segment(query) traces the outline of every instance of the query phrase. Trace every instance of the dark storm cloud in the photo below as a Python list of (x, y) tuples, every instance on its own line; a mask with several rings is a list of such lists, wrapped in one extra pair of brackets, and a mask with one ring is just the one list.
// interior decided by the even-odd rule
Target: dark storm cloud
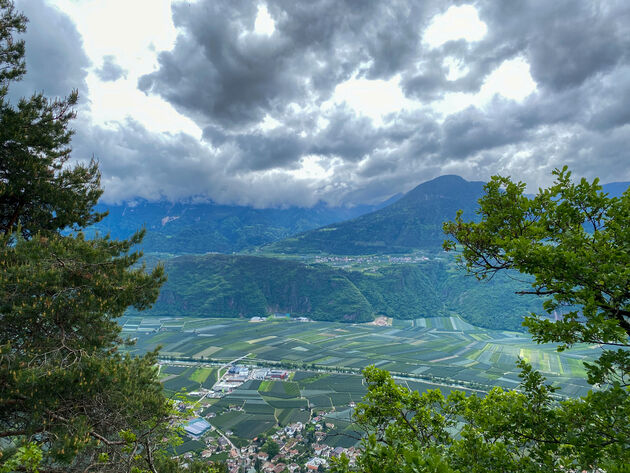
[(65, 97), (74, 89), (78, 89), (80, 96), (84, 98), (88, 95), (86, 80), (87, 72), (90, 62), (82, 47), (82, 39), (75, 25), (68, 16), (41, 0), (18, 0), (15, 7), (28, 17), (27, 32), (22, 36), (26, 43), (26, 57), (27, 73), (23, 80), (12, 84), (10, 91), (12, 97), (31, 96), (35, 91), (41, 92), (50, 97)]
[(488, 1), (479, 3), (480, 18), (488, 23), (488, 35), (475, 47), (471, 49), (470, 58), (480, 54), (482, 66), (489, 59), (505, 59), (516, 54), (522, 54), (530, 61), (533, 79), (541, 86), (557, 91), (578, 86), (590, 77), (608, 72), (621, 62), (627, 61), (630, 44), (630, 5), (622, 1), (600, 2), (562, 0), (551, 2), (538, 0), (529, 2), (496, 2)]
[[(403, 0), (384, 2), (363, 2), (332, 0), (268, 0), (267, 8), (276, 25), (272, 35), (254, 33), (258, 4), (247, 0), (202, 0), (174, 3), (173, 18), (179, 34), (172, 50), (159, 52), (157, 70), (140, 78), (138, 89), (164, 98), (203, 129), (202, 141), (185, 134), (152, 133), (133, 120), (106, 129), (81, 121), (75, 141), (76, 157), (96, 156), (100, 161), (108, 201), (142, 197), (150, 199), (210, 198), (216, 201), (264, 206), (312, 205), (321, 199), (334, 204), (379, 201), (437, 175), (451, 173), (476, 181), (500, 173), (538, 185), (548, 184), (551, 169), (568, 164), (577, 174), (609, 181), (630, 180), (630, 4), (623, 1), (534, 0), (527, 2), (480, 1), (473, 3), (488, 32), (478, 41), (455, 40), (433, 47), (423, 42), (423, 33), (434, 17), (458, 2)], [(43, 90), (50, 95), (65, 95), (73, 88), (84, 89), (88, 61), (81, 47), (81, 40), (71, 20), (39, 0), (19, 3), (31, 19), (27, 40), (29, 75), (19, 90)], [(538, 88), (521, 102), (497, 96), (488, 102), (442, 117), (432, 106), (452, 93), (477, 94), (490, 74), (508, 60), (526, 61)], [(404, 96), (417, 102), (417, 108), (399, 110), (377, 121), (336, 100), (335, 87), (350, 79), (398, 79)], [(96, 71), (103, 80), (117, 80), (125, 73), (107, 56)], [(324, 171), (316, 176), (295, 173), (307, 161), (315, 161)], [(449, 63), (459, 64), (464, 72), (455, 80), (449, 80)]]
[(598, 89), (592, 92), (589, 96), (590, 97), (587, 118), (587, 126), (591, 129), (600, 131), (604, 131), (624, 126), (630, 122), (630, 108), (628, 105), (630, 102), (630, 63), (617, 69), (592, 85)]
[(383, 145), (384, 137), (381, 130), (374, 128), (370, 119), (356, 115), (345, 107), (335, 110), (328, 118), (328, 124), (313, 137), (312, 143), (309, 149), (309, 153), (331, 157), (339, 157), (349, 161), (357, 161), (367, 155), (373, 150)]
[[(591, 154), (600, 147), (587, 145), (598, 137), (598, 130), (616, 129), (617, 150), (600, 158), (611, 166), (627, 141), (628, 108), (624, 105), (630, 93), (630, 75), (627, 68), (630, 39), (628, 7), (622, 2), (476, 2), (480, 18), (487, 25), (487, 33), (481, 41), (452, 40), (434, 48), (422, 42), (422, 34), (435, 15), (446, 11), (450, 4), (412, 1), (370, 2), (357, 9), (356, 3), (327, 0), (309, 2), (273, 1), (266, 5), (276, 24), (272, 36), (253, 34), (258, 6), (251, 2), (203, 0), (193, 4), (176, 4), (172, 13), (181, 33), (173, 50), (160, 53), (158, 70), (141, 78), (138, 86), (147, 93), (159, 94), (205, 128), (204, 138), (215, 147), (232, 150), (233, 155), (225, 164), (234, 172), (295, 168), (307, 154), (328, 159), (335, 174), (326, 181), (333, 200), (368, 195), (355, 190), (364, 186), (381, 193), (384, 180), (401, 190), (447, 170), (473, 178), (485, 178), (499, 170), (525, 172), (524, 176), (539, 179), (563, 160), (573, 162), (568, 153), (580, 142), (582, 160), (595, 159)], [(451, 92), (477, 93), (490, 73), (507, 60), (526, 59), (539, 89), (521, 103), (498, 97), (482, 108), (471, 107), (442, 120), (428, 108), (396, 114), (378, 125), (342, 104), (322, 109), (321, 105), (332, 96), (336, 86), (349, 78), (388, 79), (398, 74), (404, 94), (427, 105)], [(445, 58), (462, 65), (467, 72), (455, 80), (449, 80)], [(281, 125), (273, 130), (255, 128), (269, 115)], [(546, 153), (545, 157), (531, 157), (538, 153)], [(521, 157), (512, 159), (504, 153)]]
[[(301, 57), (295, 62), (290, 62), (292, 43), (276, 36), (269, 38), (254, 36), (241, 37), (242, 30), (253, 28), (257, 10), (254, 2), (202, 2), (190, 5), (174, 5), (173, 16), (176, 26), (185, 29), (188, 34), (180, 36), (173, 51), (160, 53), (159, 58), (160, 68), (157, 72), (142, 77), (139, 82), (139, 89), (160, 94), (180, 109), (192, 114), (203, 124), (215, 121), (226, 128), (254, 122), (263, 118), (267, 110), (273, 110), (283, 105), (285, 100), (299, 100), (307, 95), (308, 89), (296, 70), (306, 59)], [(213, 120), (204, 120), (209, 115)]]
[(103, 61), (101, 67), (94, 70), (96, 74), (103, 82), (111, 81), (113, 82), (125, 77), (126, 79), (127, 71), (118, 64), (116, 62), (114, 56), (110, 55), (103, 56)]
[[(442, 126), (443, 136), (442, 152), (445, 156), (460, 159), (473, 155), (477, 152), (486, 149), (491, 149), (511, 143), (520, 143), (524, 138), (524, 128), (516, 116), (504, 113), (483, 113), (479, 109), (472, 107), (457, 114), (448, 117)], [(495, 105), (501, 111), (501, 105)]]
[(365, 2), (359, 9), (355, 2), (332, 0), (313, 2), (278, 1), (269, 3), (270, 14), (275, 18), (275, 32), (270, 36), (252, 33), (258, 9), (255, 2), (206, 0), (191, 4), (176, 4), (173, 9), (175, 25), (186, 33), (180, 35), (173, 50), (159, 54), (160, 67), (156, 72), (143, 76), (138, 83), (141, 90), (159, 94), (183, 111), (192, 115), (203, 126), (213, 122), (229, 129), (254, 123), (268, 114), (284, 114), (291, 102), (303, 106), (316, 104), (330, 97), (336, 85), (359, 73), (370, 78), (387, 78), (404, 68), (406, 63), (414, 58), (419, 46), (422, 19), (429, 20), (418, 4), (401, 2)]
[(201, 142), (187, 134), (153, 133), (135, 121), (130, 119), (113, 129), (96, 126), (86, 122), (79, 123), (74, 142), (74, 157), (94, 156), (98, 161), (103, 175), (102, 184), (105, 190), (104, 201), (117, 202), (134, 199), (139, 197), (151, 200), (213, 200), (217, 202), (264, 207), (284, 206), (289, 200), (292, 205), (311, 206), (327, 196), (326, 187), (313, 180), (295, 178), (284, 172), (232, 172), (229, 164), (239, 150), (229, 146), (223, 149), (211, 150)]
[[(547, 183), (551, 169), (569, 163), (580, 175), (630, 179), (630, 114), (626, 105), (630, 97), (630, 6), (625, 2), (556, 1), (510, 2), (481, 1), (475, 3), (480, 19), (487, 25), (487, 34), (479, 41), (454, 40), (435, 47), (423, 43), (423, 32), (437, 14), (445, 12), (452, 3), (416, 1), (368, 2), (357, 8), (354, 2), (326, 0), (309, 2), (271, 1), (266, 5), (276, 24), (271, 36), (252, 33), (259, 6), (251, 2), (202, 0), (194, 4), (177, 4), (172, 11), (180, 33), (174, 48), (159, 54), (159, 69), (139, 79), (140, 90), (162, 96), (204, 128), (204, 138), (223, 159), (223, 169), (250, 181), (261, 171), (268, 179), (288, 179), (284, 172), (298, 167), (305, 156), (318, 156), (323, 167), (331, 172), (319, 182), (316, 192), (331, 202), (376, 200), (440, 174), (455, 173), (470, 179), (487, 179), (491, 174), (504, 173), (537, 184)], [(520, 103), (498, 96), (482, 107), (473, 106), (443, 118), (432, 111), (431, 103), (454, 93), (476, 94), (490, 74), (506, 61), (520, 58), (528, 63), (538, 89)], [(398, 75), (404, 95), (419, 102), (418, 110), (399, 111), (377, 123), (342, 104), (324, 105), (339, 84), (353, 77), (388, 80)], [(457, 80), (450, 80), (447, 59), (465, 71)], [(258, 127), (271, 116), (278, 127)]]
[(269, 169), (291, 167), (291, 164), (296, 163), (305, 151), (305, 143), (299, 137), (292, 133), (286, 133), (285, 131), (276, 129), (265, 132), (256, 132), (249, 134), (242, 134), (235, 137), (234, 141), (240, 151), (239, 156), (239, 160), (233, 164), (235, 170), (244, 168), (253, 171), (257, 171)]

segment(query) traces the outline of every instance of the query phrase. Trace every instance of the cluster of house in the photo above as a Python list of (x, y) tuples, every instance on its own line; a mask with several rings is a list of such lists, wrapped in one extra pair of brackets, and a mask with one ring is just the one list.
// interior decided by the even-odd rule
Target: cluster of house
[(328, 465), (329, 458), (340, 457), (343, 453), (348, 457), (351, 466), (355, 465), (357, 456), (360, 452), (357, 448), (353, 447), (346, 448), (339, 446), (335, 447), (319, 444), (312, 445), (315, 455), (308, 460), (305, 465), (306, 471), (317, 471), (321, 464), (325, 469)]
[(424, 262), (430, 260), (427, 257), (418, 255), (408, 256), (388, 256), (317, 256), (315, 259), (315, 263), (321, 263), (335, 265), (342, 265), (359, 264), (363, 265), (370, 264), (379, 264), (383, 263), (394, 264), (404, 264)]
[(262, 451), (258, 451), (258, 447), (254, 441), (250, 446), (241, 448), (240, 451), (233, 449), (230, 453), (230, 458), (226, 461), (229, 473), (236, 473), (243, 470), (252, 473), (258, 471), (266, 473), (279, 473), (287, 471), (291, 473), (302, 471), (300, 465), (291, 459), (299, 455), (299, 451), (288, 446), (284, 446), (278, 454), (271, 458), (268, 453)]
[[(260, 447), (256, 439), (247, 447), (243, 447), (239, 450), (233, 448), (227, 461), (229, 473), (236, 473), (244, 470), (250, 473), (254, 473), (257, 465), (261, 473), (280, 473), (284, 472), (295, 473), (319, 471), (320, 467), (328, 468), (330, 458), (344, 454), (350, 459), (350, 464), (354, 466), (359, 450), (354, 447), (347, 448), (330, 446), (317, 443), (311, 445), (312, 455), (306, 456), (302, 454), (305, 449), (300, 447), (306, 440), (302, 435), (305, 425), (300, 422), (296, 422), (281, 429), (270, 437), (279, 447), (279, 453), (271, 458), (268, 453), (259, 450)], [(317, 429), (316, 438), (322, 439), (325, 435), (322, 431), (324, 425), (321, 418), (317, 418), (312, 421)]]
[(396, 257), (392, 256), (388, 256), (388, 262), (392, 264), (401, 264), (414, 263), (428, 261), (430, 258), (423, 256), (400, 256)]
[(208, 437), (206, 440), (206, 447), (201, 453), (202, 458), (207, 458), (215, 454), (220, 453), (224, 451), (230, 451), (234, 450), (226, 438), (220, 436), (215, 438), (213, 437)]
[[(327, 468), (331, 457), (338, 457), (344, 454), (349, 458), (350, 464), (354, 465), (359, 450), (353, 447), (348, 448), (334, 447), (320, 443), (326, 436), (324, 430), (334, 428), (333, 424), (325, 422), (323, 417), (317, 416), (311, 420), (311, 429), (315, 428), (314, 437), (315, 443), (310, 443), (304, 434), (306, 426), (300, 422), (296, 422), (278, 430), (270, 438), (279, 446), (279, 452), (272, 457), (261, 449), (265, 440), (256, 438), (247, 446), (237, 448), (226, 438), (222, 436), (204, 436), (212, 427), (206, 420), (200, 417), (191, 420), (185, 424), (184, 429), (189, 436), (198, 440), (203, 437), (206, 447), (201, 453), (202, 458), (207, 458), (222, 452), (228, 452), (229, 456), (226, 462), (229, 473), (248, 472), (279, 473), (283, 472), (298, 473), (319, 471), (320, 467)], [(232, 433), (227, 431), (227, 436)]]

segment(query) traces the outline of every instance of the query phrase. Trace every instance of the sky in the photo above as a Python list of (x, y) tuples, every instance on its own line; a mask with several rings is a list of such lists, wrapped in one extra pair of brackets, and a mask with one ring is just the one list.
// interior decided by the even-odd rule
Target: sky
[(442, 174), (457, 174), (469, 180), (486, 180), (499, 173), (527, 183), (529, 192), (552, 183), (551, 170), (568, 164), (575, 176), (610, 182), (630, 180), (630, 1), (558, 0), (451, 2), (440, 0), (389, 0), (385, 2), (350, 0), (206, 0), (184, 1), (150, 0), (16, 0), (16, 6), (30, 18), (26, 39), (28, 75), (10, 89), (14, 98), (38, 90), (52, 97), (79, 90), (78, 118), (74, 123), (73, 160), (98, 159), (106, 203), (138, 200), (203, 201), (265, 207), (376, 203)]

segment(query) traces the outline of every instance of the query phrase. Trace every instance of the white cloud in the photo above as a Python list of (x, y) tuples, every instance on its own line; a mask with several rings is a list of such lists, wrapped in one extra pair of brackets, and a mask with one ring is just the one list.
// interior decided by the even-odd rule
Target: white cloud
[(314, 155), (308, 155), (301, 158), (299, 163), (301, 168), (287, 171), (288, 174), (297, 179), (302, 179), (323, 180), (332, 177), (333, 172), (333, 168), (329, 166), (325, 167), (323, 165), (329, 159)]
[(504, 61), (504, 62), (487, 76), (479, 92), (475, 94), (458, 92), (445, 94), (441, 100), (433, 103), (432, 108), (444, 117), (461, 111), (470, 106), (474, 106), (483, 109), (488, 106), (495, 96), (500, 96), (520, 103), (537, 89), (536, 83), (531, 76), (529, 63), (522, 57)]
[[(201, 130), (191, 119), (180, 114), (167, 102), (156, 96), (148, 96), (137, 89), (137, 82), (139, 77), (157, 68), (157, 51), (172, 49), (177, 33), (172, 20), (170, 0), (82, 0), (71, 2), (64, 0), (48, 0), (55, 6), (71, 17), (82, 36), (84, 50), (95, 66), (101, 64), (103, 56), (113, 56), (117, 64), (129, 71), (126, 78), (107, 83), (101, 80), (94, 69), (88, 74), (87, 79), (92, 122), (109, 127), (112, 122), (124, 122), (128, 116), (142, 123), (152, 132), (185, 132), (201, 138)], [(84, 96), (86, 91), (80, 91)]]
[(277, 128), (283, 124), (268, 114), (266, 114), (264, 118), (260, 123), (259, 125), (259, 129), (263, 131), (268, 131)]
[(447, 42), (453, 40), (463, 39), (470, 42), (480, 40), (486, 35), (487, 27), (485, 23), (480, 20), (476, 9), (470, 5), (464, 5), (460, 6), (451, 6), (445, 13), (435, 16), (425, 31), (423, 37), (423, 42), (434, 48), (438, 47)]
[(268, 10), (266, 5), (262, 4), (263, 5), (259, 5), (254, 29), (255, 33), (270, 36), (274, 33), (275, 29), (275, 23)]
[(333, 96), (322, 108), (326, 109), (330, 107), (345, 103), (358, 113), (370, 117), (376, 124), (381, 124), (384, 116), (388, 114), (398, 112), (405, 109), (410, 110), (418, 108), (420, 104), (406, 98), (400, 87), (400, 77), (398, 75), (388, 80), (379, 79), (373, 80), (354, 78), (341, 83), (336, 86)]
[(443, 66), (447, 68), (448, 70), (446, 77), (448, 81), (454, 81), (465, 76), (469, 72), (469, 68), (459, 59), (457, 59), (452, 56), (448, 56), (443, 59)]
[(156, 132), (185, 132), (200, 139), (202, 134), (201, 129), (189, 118), (180, 114), (168, 103), (158, 97), (144, 94), (137, 89), (136, 83), (128, 80), (120, 80), (116, 82), (103, 82), (94, 74), (88, 74), (87, 81), (90, 92), (89, 98), (91, 119), (94, 123), (106, 126), (124, 121), (129, 117), (143, 124), (150, 130)]
[(72, 18), (83, 38), (84, 48), (90, 58), (98, 58), (94, 64), (99, 64), (103, 55), (115, 55), (118, 62), (123, 68), (136, 71), (149, 71), (157, 66), (155, 50), (171, 49), (176, 39), (176, 32), (171, 15), (171, 0), (83, 0), (70, 2), (66, 0), (48, 0), (54, 5)]
[(505, 61), (486, 78), (479, 94), (482, 101), (485, 102), (489, 101), (495, 94), (499, 94), (507, 98), (519, 101), (524, 99), (536, 90), (536, 84), (531, 75), (529, 63), (523, 58), (519, 57), (511, 60)]

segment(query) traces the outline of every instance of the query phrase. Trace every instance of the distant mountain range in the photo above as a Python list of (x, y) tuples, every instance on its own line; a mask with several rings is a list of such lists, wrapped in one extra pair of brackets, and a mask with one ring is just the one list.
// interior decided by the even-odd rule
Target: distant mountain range
[(97, 231), (103, 234), (109, 234), (114, 238), (126, 238), (142, 227), (146, 228), (147, 234), (141, 246), (145, 251), (178, 254), (217, 252), (224, 253), (231, 253), (266, 244), (311, 229), (332, 223), (350, 219), (386, 206), (400, 198), (402, 194), (397, 194), (383, 203), (376, 205), (362, 205), (351, 207), (330, 207), (322, 203), (310, 208), (291, 207), (287, 208), (256, 209), (251, 207), (223, 205), (212, 203), (180, 203), (139, 201), (113, 205), (98, 204), (97, 211), (109, 211), (109, 216), (89, 229), (92, 232)]
[[(418, 185), (395, 202), (383, 208), (344, 222), (332, 224), (266, 245), (263, 249), (271, 253), (298, 254), (309, 254), (318, 253), (344, 255), (408, 253), (415, 250), (439, 250), (445, 237), (442, 231), (442, 222), (455, 218), (457, 211), (461, 209), (465, 219), (473, 220), (477, 218), (478, 199), (482, 196), (484, 183), (480, 181), (467, 181), (456, 175), (445, 175)], [(629, 181), (603, 185), (603, 190), (611, 196), (620, 196), (630, 185)]]
[(614, 183), (603, 184), (603, 191), (609, 194), (609, 197), (620, 197), (624, 192), (630, 188), (630, 182), (612, 182)]
[[(89, 229), (118, 238), (126, 238), (141, 227), (146, 228), (147, 234), (141, 248), (148, 252), (188, 254), (251, 252), (301, 254), (321, 253), (346, 255), (407, 253), (417, 249), (438, 250), (443, 242), (442, 222), (453, 218), (459, 209), (463, 209), (465, 218), (474, 219), (477, 201), (482, 194), (484, 182), (468, 181), (456, 175), (446, 175), (421, 184), (404, 195), (399, 193), (379, 205), (360, 205), (352, 207), (330, 207), (322, 203), (310, 208), (291, 207), (285, 208), (256, 209), (251, 207), (223, 205), (212, 203), (178, 203), (141, 201), (112, 205), (98, 204), (97, 211), (109, 211), (109, 216)], [(612, 196), (618, 196), (630, 186), (629, 181), (605, 184), (603, 189)]]
[(484, 183), (479, 181), (469, 182), (458, 176), (446, 175), (421, 184), (390, 205), (386, 207), (345, 222), (333, 224), (273, 243), (263, 248), (269, 252), (306, 254), (311, 253), (321, 253), (349, 255), (383, 253), (407, 253), (416, 249), (424, 249), (435, 250), (440, 248), (443, 241), (442, 222), (455, 217), (457, 211), (461, 209), (468, 218), (474, 218), (478, 199), (482, 196)]

